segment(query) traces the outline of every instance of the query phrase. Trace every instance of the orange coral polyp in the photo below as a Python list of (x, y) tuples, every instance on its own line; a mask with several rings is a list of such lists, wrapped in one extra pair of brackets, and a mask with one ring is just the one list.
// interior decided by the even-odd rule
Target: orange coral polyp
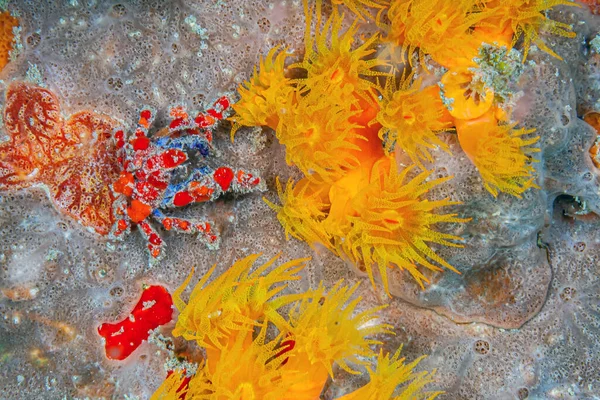
[(386, 151), (390, 151), (396, 146), (403, 150), (411, 159), (416, 164), (423, 168), (422, 161), (434, 161), (430, 151), (437, 148), (449, 152), (449, 146), (437, 137), (438, 133), (450, 128), (452, 125), (441, 101), (438, 86), (430, 86), (421, 90), (421, 80), (412, 82), (412, 77), (403, 78), (397, 88), (394, 80), (390, 80), (386, 86), (380, 112), (377, 116), (377, 120), (382, 126), (378, 133), (380, 138), (386, 138)]
[(509, 31), (512, 35), (511, 47), (515, 45), (519, 39), (523, 37), (523, 61), (527, 58), (531, 45), (536, 45), (539, 49), (559, 59), (563, 59), (547, 46), (538, 33), (543, 30), (556, 35), (571, 38), (576, 36), (569, 24), (548, 19), (545, 12), (559, 5), (580, 7), (577, 3), (570, 0), (492, 0), (485, 3), (485, 8), (491, 12), (480, 22), (481, 28), (496, 27), (495, 31), (506, 37)]
[(467, 53), (475, 55), (480, 43), (473, 43), (473, 47), (465, 45), (470, 42), (470, 29), (487, 15), (482, 11), (480, 0), (461, 0), (457, 1), (437, 0), (400, 0), (392, 3), (388, 12), (388, 17), (390, 24), (386, 27), (387, 35), (384, 39), (397, 45), (405, 45), (410, 62), (413, 55), (416, 51), (419, 55), (430, 54), (439, 64), (446, 65), (447, 61), (455, 59), (458, 53), (468, 49)]
[(445, 246), (462, 247), (461, 237), (436, 231), (433, 227), (439, 223), (460, 223), (469, 221), (452, 214), (436, 214), (438, 208), (458, 204), (447, 199), (432, 201), (422, 198), (430, 189), (450, 179), (449, 177), (427, 181), (430, 172), (424, 172), (409, 181), (404, 182), (411, 168), (404, 169), (399, 174), (393, 157), (383, 157), (368, 170), (357, 168), (329, 187), (329, 202), (322, 200), (322, 196), (304, 196), (303, 193), (315, 192), (313, 183), (305, 183), (301, 190), (288, 186), (285, 192), (279, 190), (281, 205), (268, 204), (278, 212), (278, 218), (288, 234), (311, 244), (320, 243), (339, 256), (344, 256), (357, 265), (364, 264), (374, 286), (375, 280), (374, 269), (376, 265), (384, 287), (388, 291), (387, 269), (396, 266), (409, 272), (422, 287), (427, 280), (420, 270), (419, 265), (431, 270), (439, 270), (444, 267), (457, 272), (455, 268), (434, 252), (427, 243), (437, 243)]
[[(358, 284), (348, 288), (341, 280), (329, 291), (325, 290), (322, 283), (315, 289), (300, 293), (283, 294), (286, 280), (294, 280), (305, 259), (290, 260), (267, 273), (275, 258), (250, 273), (251, 267), (260, 255), (252, 255), (238, 261), (223, 274), (206, 284), (214, 269), (204, 276), (192, 291), (188, 305), (181, 300), (181, 293), (189, 283), (191, 275), (173, 295), (173, 300), (180, 313), (173, 335), (197, 340), (206, 350), (206, 357), (196, 372), (186, 376), (185, 370), (175, 369), (151, 398), (173, 400), (182, 398), (197, 399), (292, 400), (312, 400), (318, 398), (329, 378), (333, 378), (334, 364), (351, 373), (359, 373), (354, 366), (370, 364), (367, 360), (377, 357), (371, 346), (381, 344), (374, 336), (391, 332), (391, 326), (381, 322), (377, 313), (386, 306), (364, 308), (359, 305), (362, 298), (355, 296)], [(403, 363), (391, 365), (390, 374), (405, 375)], [(212, 329), (220, 330), (216, 341), (205, 334)], [(382, 359), (382, 366), (387, 372), (390, 366)], [(278, 310), (284, 306), (289, 306), (285, 315)], [(214, 327), (200, 331), (197, 327), (206, 327), (214, 323)], [(422, 391), (419, 386), (413, 393), (420, 395)], [(213, 346), (217, 341), (222, 347)], [(274, 333), (267, 337), (267, 331)], [(398, 380), (393, 384), (404, 383)]]
[(264, 199), (268, 206), (277, 213), (277, 217), (284, 230), (287, 241), (291, 237), (305, 241), (311, 246), (321, 244), (334, 252), (331, 242), (331, 237), (321, 222), (326, 218), (331, 206), (328, 199), (330, 184), (318, 184), (305, 178), (294, 185), (293, 181), (289, 179), (284, 191), (278, 177), (276, 181), (278, 197), (283, 205), (278, 205)]
[[(288, 164), (297, 166), (305, 175), (317, 180), (329, 182), (339, 178), (348, 170), (357, 166), (359, 162), (358, 154), (361, 150), (360, 142), (368, 140), (357, 132), (359, 126), (351, 122), (351, 118), (360, 113), (353, 105), (356, 101), (352, 96), (344, 96), (339, 93), (332, 92), (328, 93), (329, 87), (319, 87), (312, 89), (303, 96), (299, 97), (295, 105), (282, 116), (276, 135), (280, 143), (286, 147), (286, 160)], [(337, 98), (332, 103), (332, 97)]]
[[(303, 60), (290, 66), (290, 68), (298, 68), (306, 71), (307, 78), (299, 80), (300, 84), (305, 86), (309, 90), (323, 84), (332, 84), (337, 86), (336, 90), (342, 90), (347, 94), (353, 93), (359, 97), (368, 97), (367, 91), (377, 87), (374, 83), (365, 78), (371, 76), (384, 76), (388, 74), (377, 69), (389, 66), (385, 60), (372, 56), (376, 51), (374, 47), (379, 39), (379, 35), (375, 34), (368, 38), (363, 39), (357, 48), (352, 49), (358, 28), (356, 20), (343, 34), (341, 30), (343, 17), (335, 6), (331, 15), (321, 28), (321, 14), (322, 0), (317, 0), (315, 7), (308, 8), (308, 0), (304, 0), (304, 6), (306, 18), (305, 45), (305, 54)], [(316, 32), (311, 37), (312, 10), (316, 8)]]
[(255, 68), (252, 77), (237, 88), (241, 98), (237, 103), (231, 106), (237, 113), (228, 119), (233, 123), (231, 133), (232, 140), (237, 130), (243, 126), (268, 126), (273, 129), (277, 128), (280, 114), (287, 104), (293, 101), (293, 88), (289, 80), (285, 75), (285, 60), (290, 55), (276, 47), (269, 51), (266, 57), (261, 57), (259, 69)]
[(536, 129), (514, 129), (517, 123), (499, 125), (493, 109), (477, 119), (467, 121), (461, 120), (456, 120), (456, 127), (460, 144), (462, 149), (477, 168), (484, 182), (484, 186), (495, 198), (501, 191), (519, 197), (530, 188), (539, 188), (535, 183), (535, 170), (532, 163), (539, 161), (533, 158), (533, 154), (541, 150), (532, 146), (539, 140), (539, 136), (527, 137)]
[(469, 220), (459, 218), (454, 214), (439, 214), (435, 212), (438, 208), (459, 204), (448, 199), (432, 201), (422, 198), (430, 189), (452, 178), (450, 177), (440, 178), (427, 181), (430, 173), (426, 171), (407, 181), (407, 176), (412, 168), (406, 168), (399, 173), (393, 158), (386, 158), (377, 162), (373, 169), (369, 185), (353, 201), (359, 216), (348, 218), (351, 223), (351, 229), (346, 233), (344, 241), (338, 241), (338, 252), (345, 255), (356, 264), (364, 264), (371, 281), (374, 286), (374, 269), (376, 265), (384, 287), (388, 291), (387, 268), (394, 266), (408, 271), (422, 288), (428, 280), (419, 269), (419, 265), (431, 270), (439, 270), (444, 267), (458, 273), (456, 269), (432, 250), (427, 243), (437, 243), (445, 246), (462, 247), (461, 237), (436, 231), (432, 228), (438, 223), (461, 223)]
[[(173, 333), (174, 337), (182, 336), (188, 340), (194, 340), (200, 345), (209, 349), (223, 350), (232, 344), (232, 332), (245, 331), (254, 327), (259, 316), (268, 315), (273, 311), (270, 307), (270, 302), (275, 295), (285, 288), (284, 282), (301, 279), (297, 274), (303, 267), (306, 259), (298, 259), (283, 264), (275, 269), (266, 277), (261, 276), (279, 257), (274, 257), (250, 274), (250, 269), (261, 254), (257, 254), (238, 261), (229, 269), (204, 288), (214, 270), (215, 266), (203, 277), (192, 292), (187, 305), (181, 298), (181, 294), (190, 282), (192, 273), (186, 280), (173, 294), (173, 300), (175, 305), (181, 312)], [(187, 306), (193, 303), (193, 307)]]

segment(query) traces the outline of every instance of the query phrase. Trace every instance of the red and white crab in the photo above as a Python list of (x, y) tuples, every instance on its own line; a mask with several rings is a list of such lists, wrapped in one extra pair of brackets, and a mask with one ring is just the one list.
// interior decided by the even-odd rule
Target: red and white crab
[(115, 222), (109, 236), (119, 240), (130, 231), (132, 224), (137, 224), (147, 242), (151, 263), (161, 259), (165, 252), (165, 243), (148, 220), (152, 217), (167, 230), (196, 234), (209, 247), (218, 248), (219, 236), (211, 222), (203, 220), (188, 220), (164, 215), (162, 209), (182, 207), (192, 203), (212, 201), (229, 191), (238, 194), (264, 189), (261, 178), (256, 174), (222, 165), (214, 170), (207, 165), (192, 165), (188, 152), (195, 150), (203, 161), (212, 151), (212, 133), (211, 129), (229, 107), (229, 100), (222, 96), (206, 114), (200, 113), (193, 119), (179, 106), (170, 111), (171, 124), (150, 137), (148, 133), (156, 114), (150, 107), (141, 110), (137, 128), (128, 138), (123, 129), (117, 129), (114, 135), (122, 169), (118, 180), (112, 184), (112, 189), (118, 197), (114, 204)]

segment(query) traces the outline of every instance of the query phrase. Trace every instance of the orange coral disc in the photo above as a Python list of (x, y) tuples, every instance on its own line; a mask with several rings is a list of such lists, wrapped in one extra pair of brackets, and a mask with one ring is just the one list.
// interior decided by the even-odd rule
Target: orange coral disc
[(450, 103), (448, 108), (450, 113), (454, 118), (466, 120), (474, 119), (479, 117), (489, 110), (493, 103), (494, 97), (494, 93), (490, 88), (484, 87), (473, 87), (472, 83), (473, 73), (467, 68), (452, 69), (445, 73), (441, 80), (443, 95)]
[(8, 64), (9, 60), (9, 54), (13, 47), (13, 41), (14, 37), (13, 28), (17, 27), (19, 23), (18, 19), (15, 18), (7, 11), (0, 13), (0, 70), (4, 68)]
[(589, 153), (595, 166), (600, 169), (600, 113), (596, 112), (589, 112), (584, 115), (584, 121), (590, 125), (595, 129), (597, 133), (597, 137), (594, 145), (590, 148)]

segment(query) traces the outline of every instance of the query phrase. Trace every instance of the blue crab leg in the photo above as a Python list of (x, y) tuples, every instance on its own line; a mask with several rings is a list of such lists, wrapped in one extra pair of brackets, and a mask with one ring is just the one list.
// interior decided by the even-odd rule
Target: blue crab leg
[(156, 145), (162, 148), (183, 150), (187, 148), (198, 151), (203, 157), (207, 157), (213, 150), (213, 148), (209, 141), (203, 135), (189, 135), (175, 138), (167, 137), (162, 137), (155, 140)]
[(252, 173), (250, 173), (240, 170), (235, 171), (228, 167), (221, 167), (214, 170), (206, 166), (194, 170), (185, 181), (169, 185), (166, 190), (160, 208), (166, 208), (181, 207), (196, 202), (200, 202), (213, 201), (226, 193), (230, 192), (238, 194), (248, 193), (254, 191), (264, 191), (264, 185), (261, 178)]

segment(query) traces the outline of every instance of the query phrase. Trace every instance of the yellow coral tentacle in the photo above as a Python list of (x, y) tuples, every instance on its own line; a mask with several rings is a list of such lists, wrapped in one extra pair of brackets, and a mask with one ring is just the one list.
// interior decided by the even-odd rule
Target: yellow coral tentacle
[(383, 140), (387, 151), (393, 151), (396, 145), (406, 153), (413, 162), (423, 169), (422, 161), (434, 162), (430, 150), (439, 148), (449, 153), (449, 146), (437, 137), (439, 133), (452, 127), (451, 123), (440, 98), (438, 86), (430, 86), (421, 90), (422, 80), (418, 79), (414, 81), (412, 76), (406, 76), (397, 85), (394, 78), (388, 80), (384, 89), (384, 94), (380, 111), (377, 115), (377, 121), (383, 126), (379, 131), (379, 137)]
[[(379, 41), (379, 35), (375, 34), (368, 38), (361, 40), (360, 46), (352, 48), (358, 28), (356, 20), (344, 33), (340, 33), (344, 15), (341, 15), (336, 7), (321, 29), (321, 14), (322, 0), (317, 0), (315, 7), (308, 7), (308, 0), (303, 0), (306, 18), (305, 43), (305, 54), (302, 61), (291, 65), (290, 68), (298, 68), (306, 70), (307, 78), (299, 82), (311, 89), (323, 84), (332, 84), (337, 86), (337, 90), (346, 94), (353, 93), (370, 101), (369, 91), (377, 88), (376, 84), (365, 78), (371, 76), (385, 76), (389, 73), (378, 69), (389, 66), (386, 61), (372, 56), (376, 52), (374, 45)], [(313, 38), (311, 34), (312, 13), (316, 7), (316, 31)]]
[[(281, 340), (281, 335), (270, 342), (266, 340), (266, 323), (261, 328), (256, 338), (252, 338), (252, 332), (244, 332), (237, 336), (229, 351), (223, 353), (211, 369), (211, 373), (207, 371), (205, 379), (191, 379), (187, 394), (188, 398), (199, 399), (248, 399), (281, 400), (287, 393), (288, 388), (281, 384), (282, 371), (280, 368), (285, 355), (278, 355), (278, 345)], [(297, 378), (303, 375), (299, 373), (289, 373)], [(208, 363), (216, 360), (209, 359)]]
[(552, 50), (548, 46), (539, 35), (542, 30), (564, 37), (571, 38), (576, 37), (571, 25), (549, 19), (544, 13), (549, 10), (560, 5), (581, 7), (576, 3), (570, 0), (532, 0), (528, 1), (516, 0), (493, 0), (484, 3), (486, 8), (492, 11), (478, 23), (484, 27), (494, 27), (496, 31), (502, 31), (508, 29), (513, 32), (512, 47), (516, 44), (519, 39), (523, 37), (523, 62), (527, 58), (531, 45), (535, 45), (543, 51), (561, 60), (563, 59)]
[(228, 119), (233, 123), (231, 131), (231, 140), (241, 126), (268, 126), (274, 129), (278, 126), (279, 115), (291, 100), (291, 94), (294, 90), (289, 79), (285, 77), (285, 62), (288, 55), (285, 49), (281, 50), (278, 46), (269, 51), (266, 57), (261, 56), (259, 70), (255, 66), (253, 76), (247, 81), (239, 85), (238, 92), (241, 99), (231, 106), (237, 113)]
[(323, 192), (326, 187), (320, 187), (306, 180), (301, 181), (296, 184), (290, 179), (287, 183), (284, 191), (278, 177), (276, 181), (278, 196), (282, 205), (275, 204), (264, 198), (267, 205), (277, 213), (277, 218), (284, 229), (287, 241), (291, 236), (297, 239), (305, 241), (313, 247), (318, 242), (333, 251), (330, 235), (325, 230), (322, 222), (325, 218), (330, 205), (324, 201), (324, 197)]
[(373, 18), (372, 14), (367, 10), (367, 7), (372, 8), (379, 10), (383, 9), (390, 4), (388, 0), (332, 0), (332, 3), (338, 5), (343, 4), (355, 14), (359, 19), (363, 21), (368, 20), (372, 20)]
[(452, 178), (446, 177), (427, 181), (431, 172), (423, 172), (407, 182), (404, 182), (412, 168), (407, 168), (398, 173), (395, 161), (389, 158), (384, 158), (375, 165), (370, 182), (361, 195), (355, 199), (355, 209), (360, 211), (358, 216), (348, 216), (353, 225), (343, 240), (338, 242), (338, 250), (356, 264), (364, 264), (371, 281), (375, 286), (373, 266), (377, 265), (385, 290), (388, 291), (388, 281), (387, 268), (394, 265), (409, 272), (421, 287), (429, 280), (418, 270), (418, 264), (430, 270), (440, 270), (439, 265), (458, 273), (456, 269), (432, 250), (427, 243), (437, 243), (445, 246), (462, 247), (462, 239), (454, 235), (439, 232), (433, 228), (436, 223), (466, 223), (468, 219), (458, 218), (456, 214), (437, 214), (435, 210), (442, 207), (459, 204), (448, 199), (433, 201), (421, 198), (432, 188)]
[(185, 377), (185, 372), (180, 370), (176, 370), (171, 373), (159, 387), (155, 392), (150, 398), (150, 400), (178, 400), (187, 394), (188, 389), (185, 385), (184, 381)]
[(439, 63), (446, 66), (458, 58), (467, 62), (475, 55), (481, 42), (476, 40), (470, 34), (472, 27), (488, 15), (489, 11), (483, 12), (481, 0), (459, 0), (455, 1), (439, 0), (400, 0), (392, 3), (387, 14), (390, 23), (384, 27), (388, 34), (383, 40), (398, 45), (403, 45), (406, 49), (409, 61), (412, 62), (414, 54), (418, 54), (422, 60), (424, 54), (429, 54)]
[(528, 188), (539, 188), (535, 183), (535, 170), (532, 163), (539, 161), (532, 156), (541, 150), (532, 146), (539, 141), (539, 136), (523, 138), (536, 130), (534, 129), (514, 129), (517, 123), (502, 125), (498, 125), (497, 120), (488, 114), (476, 120), (468, 121), (456, 120), (459, 143), (469, 158), (477, 168), (484, 182), (485, 187), (495, 198), (501, 191), (519, 198)]
[(392, 355), (389, 353), (384, 354), (382, 348), (377, 358), (375, 371), (367, 367), (370, 379), (368, 384), (337, 399), (340, 400), (375, 400), (380, 399), (403, 400), (432, 400), (444, 392), (428, 392), (424, 391), (424, 386), (434, 381), (435, 370), (431, 372), (425, 371), (417, 373), (414, 370), (420, 361), (424, 360), (425, 356), (420, 357), (409, 364), (405, 364), (405, 358), (400, 358), (402, 346)]
[[(359, 143), (368, 140), (357, 132), (358, 125), (352, 122), (352, 118), (361, 112), (352, 108), (351, 100), (333, 92), (328, 93), (327, 86), (313, 89), (305, 95), (299, 98), (296, 104), (282, 117), (276, 133), (280, 143), (286, 147), (286, 160), (288, 164), (297, 166), (305, 175), (317, 180), (330, 182), (342, 176), (348, 170), (356, 167), (360, 162), (358, 155), (361, 149)], [(336, 97), (334, 101), (331, 96)]]
[(290, 334), (295, 342), (294, 352), (290, 353), (290, 358), (286, 366), (292, 370), (311, 371), (312, 376), (324, 384), (328, 375), (333, 377), (333, 371), (332, 366), (334, 362), (341, 368), (350, 373), (359, 373), (350, 364), (365, 365), (364, 358), (375, 356), (370, 346), (381, 342), (370, 337), (382, 333), (391, 333), (391, 326), (379, 322), (376, 313), (387, 306), (373, 307), (358, 313), (356, 307), (362, 298), (353, 296), (359, 284), (350, 287), (344, 286), (342, 280), (326, 293), (322, 285), (298, 302), (292, 308), (289, 313)]
[[(209, 284), (205, 284), (215, 267), (196, 285), (190, 296), (190, 300), (181, 312), (173, 333), (175, 337), (182, 336), (187, 340), (195, 340), (202, 346), (209, 348), (224, 349), (229, 343), (227, 339), (236, 331), (251, 331), (261, 316), (271, 314), (270, 300), (287, 286), (287, 282), (300, 279), (297, 274), (303, 267), (307, 259), (299, 259), (286, 262), (265, 276), (261, 276), (265, 269), (275, 262), (278, 256), (271, 259), (262, 267), (258, 268), (258, 273), (249, 273), (250, 269), (261, 254), (255, 254), (239, 260), (229, 269)], [(177, 299), (181, 292), (185, 286), (177, 290)], [(189, 276), (184, 285), (189, 283)]]

